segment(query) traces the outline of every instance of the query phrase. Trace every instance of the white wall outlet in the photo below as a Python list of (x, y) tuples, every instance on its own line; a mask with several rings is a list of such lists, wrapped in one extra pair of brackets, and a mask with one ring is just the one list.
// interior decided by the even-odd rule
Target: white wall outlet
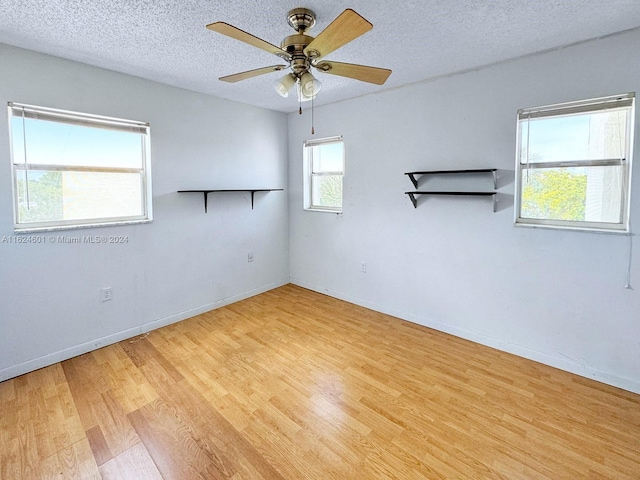
[(367, 269), (367, 265), (366, 262), (361, 262), (361, 269), (360, 269), (362, 273), (366, 273)]
[(247, 261), (249, 262), (253, 262), (254, 258), (254, 254), (253, 252), (249, 252), (247, 255)]
[(100, 298), (102, 302), (104, 302), (109, 301), (113, 299), (113, 295), (112, 288), (110, 287), (106, 287), (101, 289), (100, 294)]

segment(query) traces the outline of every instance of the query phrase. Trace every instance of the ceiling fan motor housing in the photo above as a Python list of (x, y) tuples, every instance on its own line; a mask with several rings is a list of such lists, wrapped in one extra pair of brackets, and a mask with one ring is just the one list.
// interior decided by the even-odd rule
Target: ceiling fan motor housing
[(284, 39), (281, 44), (281, 48), (291, 55), (289, 62), (292, 70), (295, 75), (299, 77), (310, 69), (311, 65), (309, 58), (304, 52), (305, 47), (310, 44), (314, 38), (305, 34), (307, 30), (314, 26), (316, 21), (314, 12), (305, 8), (296, 8), (289, 12), (287, 17), (289, 25), (298, 33), (289, 36)]
[(314, 12), (308, 9), (304, 8), (295, 8), (289, 12), (287, 17), (289, 25), (295, 30), (299, 33), (303, 33), (314, 26), (316, 21)]
[(308, 71), (311, 65), (309, 58), (304, 52), (304, 48), (315, 38), (308, 35), (302, 34), (296, 34), (286, 37), (281, 44), (281, 48), (291, 55), (290, 60), (290, 65), (294, 73), (298, 76), (307, 71)]

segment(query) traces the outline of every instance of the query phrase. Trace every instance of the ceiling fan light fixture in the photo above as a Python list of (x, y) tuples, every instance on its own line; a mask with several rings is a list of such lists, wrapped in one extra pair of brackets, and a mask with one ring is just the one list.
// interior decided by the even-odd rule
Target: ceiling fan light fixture
[(314, 97), (321, 90), (322, 86), (321, 82), (317, 79), (309, 72), (307, 70), (300, 78), (301, 89), (303, 96)]
[(305, 94), (305, 93), (301, 87), (300, 86), (297, 90), (298, 101), (301, 102), (305, 102), (309, 101), (314, 100), (316, 99), (317, 95), (309, 95)]
[(295, 84), (297, 80), (296, 76), (290, 73), (286, 75), (280, 79), (275, 80), (273, 83), (274, 88), (278, 94), (285, 98), (289, 96), (289, 91), (294, 84)]

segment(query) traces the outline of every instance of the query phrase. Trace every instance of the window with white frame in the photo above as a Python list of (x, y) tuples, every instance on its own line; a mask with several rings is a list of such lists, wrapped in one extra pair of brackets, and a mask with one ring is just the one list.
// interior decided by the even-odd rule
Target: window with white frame
[(635, 93), (519, 110), (518, 119), (516, 176), (516, 225), (622, 232), (629, 230), (629, 214)]
[(149, 125), (145, 123), (21, 104), (9, 102), (8, 106), (11, 137), (14, 203), (14, 227), (17, 232), (145, 222), (152, 219), (149, 144)]
[(333, 212), (341, 212), (343, 204), (343, 182), (345, 159), (343, 137), (332, 137), (315, 140), (304, 141), (304, 175), (305, 179), (304, 198), (304, 209), (313, 210)]

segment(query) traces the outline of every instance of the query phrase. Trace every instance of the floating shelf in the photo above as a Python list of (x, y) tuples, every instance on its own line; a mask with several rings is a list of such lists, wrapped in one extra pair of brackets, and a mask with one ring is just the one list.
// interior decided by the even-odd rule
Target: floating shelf
[[(416, 189), (415, 191), (405, 192), (410, 198), (415, 209), (417, 207), (417, 199), (416, 195), (442, 195), (465, 196), (493, 196), (493, 211), (496, 212), (497, 208), (496, 194), (497, 184), (497, 177), (496, 175), (497, 169), (493, 168), (486, 169), (472, 169), (450, 170), (439, 170), (421, 171), (407, 172), (405, 173), (410, 179)], [(418, 180), (417, 175), (438, 175), (461, 174), (486, 174), (492, 174), (494, 191), (449, 191), (427, 190), (418, 190)]]
[(256, 192), (264, 192), (279, 191), (283, 191), (283, 189), (212, 189), (208, 190), (181, 190), (177, 193), (202, 193), (204, 198), (204, 204), (205, 212), (207, 212), (207, 202), (209, 193), (216, 193), (239, 192), (251, 192), (251, 204), (252, 210), (254, 207), (254, 196)]
[(417, 199), (415, 195), (442, 195), (465, 196), (493, 196), (493, 211), (496, 212), (496, 192), (482, 192), (460, 191), (410, 191), (404, 193), (410, 196), (410, 198), (415, 208), (417, 208)]
[(488, 173), (492, 174), (494, 185), (494, 189), (497, 189), (497, 180), (496, 173), (497, 169), (493, 168), (488, 169), (474, 169), (452, 170), (442, 170), (426, 171), (406, 172), (405, 175), (408, 175), (413, 184), (416, 189), (418, 188), (418, 180), (415, 175), (432, 175), (455, 174), (465, 174), (484, 173)]

